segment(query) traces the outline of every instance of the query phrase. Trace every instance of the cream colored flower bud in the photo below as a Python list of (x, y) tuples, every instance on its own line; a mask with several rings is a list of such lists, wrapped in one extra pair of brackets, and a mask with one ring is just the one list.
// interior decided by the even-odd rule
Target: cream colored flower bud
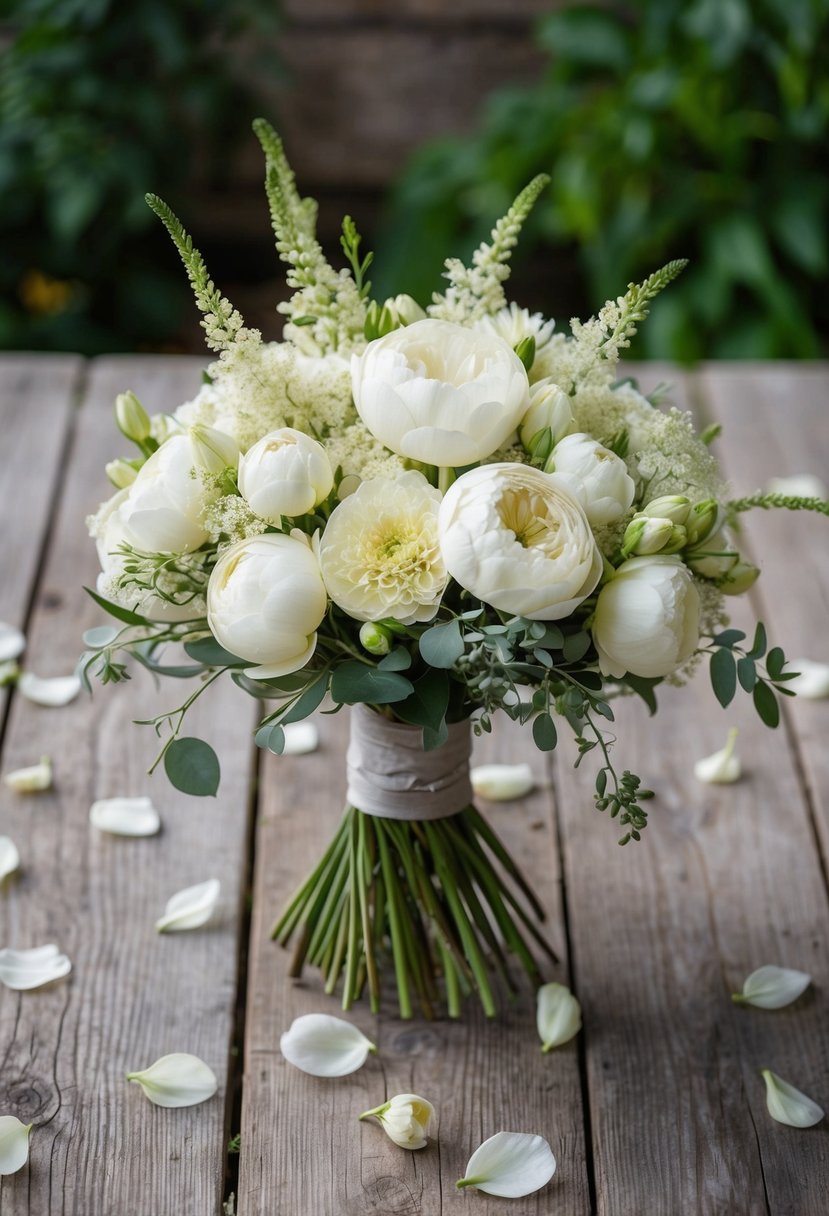
[(240, 452), (236, 441), (229, 435), (216, 429), (201, 425), (197, 425), (190, 428), (189, 434), (194, 466), (214, 475), (223, 474), (228, 467), (235, 470), (238, 464)]
[(378, 1120), (391, 1140), (400, 1147), (410, 1150), (417, 1150), (426, 1146), (429, 1124), (435, 1113), (433, 1105), (422, 1097), (412, 1094), (401, 1094), (393, 1097), (385, 1103), (358, 1116), (361, 1121), (373, 1116)]
[(548, 378), (537, 382), (530, 390), (530, 405), (520, 425), (519, 434), (523, 446), (536, 459), (546, 462), (554, 446), (573, 430), (574, 421), (570, 397), (553, 381)]
[(106, 474), (112, 484), (118, 489), (124, 489), (130, 486), (137, 476), (138, 469), (131, 461), (119, 458), (107, 463), (105, 467)]
[(670, 519), (674, 524), (685, 525), (691, 510), (691, 500), (685, 496), (679, 495), (672, 496), (666, 495), (652, 500), (643, 507), (640, 513), (649, 517)]
[(321, 444), (301, 431), (285, 426), (267, 434), (249, 449), (240, 460), (238, 478), (239, 491), (254, 513), (271, 524), (279, 526), (283, 516), (294, 518), (307, 514), (327, 497), (333, 486), (334, 476), (327, 454)]
[(659, 553), (669, 554), (678, 552), (684, 547), (686, 536), (684, 527), (673, 523), (669, 518), (659, 518), (636, 515), (625, 531), (621, 552), (623, 557), (649, 555)]
[(724, 595), (741, 595), (750, 589), (759, 578), (760, 572), (759, 568), (740, 559), (731, 568), (718, 585)]
[(150, 437), (151, 429), (150, 417), (134, 393), (129, 391), (117, 396), (115, 407), (116, 420), (118, 427), (126, 438), (136, 443), (142, 443)]
[(426, 318), (427, 314), (412, 296), (402, 293), (386, 300), (383, 307), (387, 309), (398, 326), (407, 326)]
[(577, 485), (582, 496), (587, 519), (594, 527), (606, 524), (622, 517), (632, 504), (635, 494), (635, 483), (628, 473), (625, 463), (620, 457), (585, 433), (576, 433), (568, 435), (556, 445), (545, 466), (545, 471), (563, 474)]
[(361, 627), (359, 633), (359, 640), (364, 649), (374, 655), (383, 656), (391, 652), (392, 636), (389, 630), (373, 622), (365, 622)]
[(685, 522), (689, 545), (695, 545), (708, 538), (721, 522), (721, 515), (719, 504), (711, 498), (695, 503), (692, 507)]

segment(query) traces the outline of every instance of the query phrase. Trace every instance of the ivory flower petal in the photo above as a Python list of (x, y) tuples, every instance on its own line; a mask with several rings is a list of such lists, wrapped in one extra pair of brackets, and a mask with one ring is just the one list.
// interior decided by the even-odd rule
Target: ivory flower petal
[(3, 776), (4, 783), (16, 792), (25, 794), (44, 791), (50, 788), (52, 784), (52, 771), (51, 760), (44, 756), (38, 764), (11, 771)]
[(220, 895), (221, 883), (216, 879), (210, 879), (202, 883), (183, 889), (171, 897), (166, 904), (164, 915), (155, 923), (158, 933), (191, 930), (201, 927), (209, 920), (215, 909)]
[(0, 836), (0, 883), (6, 877), (18, 869), (20, 860), (18, 851), (12, 840), (6, 836)]
[(764, 1069), (761, 1074), (766, 1084), (766, 1097), (769, 1114), (778, 1122), (797, 1128), (806, 1128), (814, 1126), (822, 1120), (825, 1112), (818, 1104), (769, 1069)]
[(474, 792), (481, 797), (491, 801), (506, 801), (521, 798), (533, 788), (534, 781), (530, 764), (523, 763), (514, 765), (493, 764), (473, 767), (470, 774), (471, 781)]
[(0, 981), (8, 988), (19, 991), (31, 990), (65, 977), (70, 973), (72, 966), (68, 957), (60, 952), (57, 945), (49, 944), (44, 946), (24, 950), (0, 949)]
[(283, 1033), (280, 1040), (280, 1048), (285, 1059), (303, 1072), (320, 1077), (335, 1077), (348, 1075), (362, 1067), (369, 1053), (377, 1050), (375, 1046), (357, 1027), (343, 1019), (327, 1014), (307, 1014), (295, 1019), (288, 1031)]
[(735, 728), (729, 731), (726, 747), (696, 762), (694, 766), (694, 774), (697, 780), (703, 783), (722, 784), (734, 783), (739, 779), (742, 773), (740, 758), (733, 752), (738, 732)]
[(508, 1198), (517, 1198), (533, 1193), (548, 1183), (556, 1169), (556, 1161), (547, 1141), (538, 1135), (509, 1132), (498, 1132), (483, 1143), (472, 1155), (468, 1163), (465, 1176), (456, 1184), (459, 1188), (473, 1186), (488, 1194)]
[(95, 801), (90, 808), (90, 821), (98, 830), (118, 835), (138, 837), (156, 835), (160, 829), (161, 823), (159, 814), (148, 796), (139, 797), (117, 797)]
[(317, 726), (313, 722), (303, 721), (288, 724), (283, 728), (285, 737), (282, 755), (298, 755), (310, 753), (318, 749), (319, 743), (319, 732)]
[(155, 1105), (170, 1108), (186, 1107), (198, 1104), (210, 1098), (218, 1091), (218, 1081), (212, 1069), (197, 1056), (186, 1053), (173, 1053), (161, 1057), (145, 1070), (127, 1074), (127, 1080), (139, 1084), (147, 1098)]
[(811, 975), (798, 970), (782, 968), (772, 965), (766, 965), (756, 970), (744, 981), (742, 993), (732, 993), (732, 1000), (738, 1004), (747, 1004), (766, 1009), (779, 1009), (791, 1004), (801, 996), (811, 982)]
[(0, 661), (10, 661), (16, 659), (24, 651), (26, 644), (25, 635), (17, 628), (5, 622), (0, 621)]
[(537, 1029), (542, 1042), (542, 1052), (547, 1052), (570, 1041), (581, 1029), (582, 1024), (580, 1004), (567, 987), (558, 983), (547, 983), (540, 987), (537, 994)]
[(800, 697), (807, 699), (823, 699), (829, 697), (829, 664), (820, 663), (804, 658), (787, 662), (787, 669), (798, 672), (797, 676), (786, 683), (786, 688)]
[(426, 1146), (430, 1121), (435, 1113), (434, 1106), (427, 1100), (415, 1094), (399, 1094), (377, 1107), (358, 1116), (361, 1121), (371, 1117), (376, 1117), (391, 1140), (400, 1147), (410, 1150), (417, 1150)]
[(821, 478), (813, 474), (803, 473), (782, 477), (771, 478), (766, 485), (766, 493), (789, 495), (789, 496), (827, 498), (827, 487)]
[(25, 698), (39, 705), (49, 707), (61, 707), (68, 704), (77, 697), (81, 689), (81, 682), (77, 675), (49, 678), (43, 678), (26, 671), (18, 679), (17, 688)]
[(25, 1125), (13, 1115), (2, 1115), (0, 1119), (0, 1176), (11, 1175), (21, 1169), (27, 1162), (29, 1155), (29, 1139), (33, 1124)]

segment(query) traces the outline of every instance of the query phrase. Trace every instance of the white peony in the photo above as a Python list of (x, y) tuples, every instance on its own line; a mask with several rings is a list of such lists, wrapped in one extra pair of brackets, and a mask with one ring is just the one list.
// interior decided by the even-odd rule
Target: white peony
[(697, 648), (699, 637), (700, 599), (690, 571), (677, 556), (639, 556), (624, 562), (599, 594), (592, 630), (602, 673), (618, 677), (627, 673), (653, 679), (668, 675), (688, 660)]
[(482, 466), (461, 476), (447, 491), (439, 512), (440, 543), (448, 571), (462, 587), (499, 610), (541, 620), (557, 620), (568, 616), (594, 590), (602, 574), (602, 559), (586, 517), (567, 480), (527, 466), (506, 463)]
[(635, 493), (635, 483), (628, 473), (625, 461), (585, 433), (566, 435), (555, 447), (547, 466), (548, 471), (560, 473), (572, 478), (583, 494), (587, 519), (595, 526), (610, 523), (619, 518), (631, 507)]
[(221, 645), (238, 657), (260, 664), (247, 672), (255, 678), (268, 679), (299, 670), (310, 660), (316, 647), (316, 631), (326, 612), (327, 598), (316, 557), (305, 540), (281, 534), (265, 534), (243, 540), (224, 551), (212, 572), (207, 591), (207, 612), (210, 629)]
[(286, 426), (267, 434), (249, 449), (239, 462), (238, 485), (241, 494), (256, 515), (278, 527), (282, 516), (293, 518), (306, 514), (327, 497), (333, 487), (334, 477), (328, 457), (322, 444), (300, 431)]
[(217, 494), (209, 490), (195, 469), (190, 441), (186, 435), (174, 435), (155, 452), (140, 469), (119, 509), (121, 523), (127, 540), (137, 549), (146, 553), (186, 553), (197, 549), (208, 540), (208, 533), (203, 524), (204, 510)]
[(362, 355), (352, 357), (352, 383), (355, 405), (368, 430), (396, 454), (438, 467), (458, 467), (478, 462), (504, 445), (517, 427), (529, 404), (529, 382), (524, 366), (507, 343), (499, 338), (443, 320), (426, 319), (396, 330), (369, 344)]
[(381, 477), (364, 482), (335, 508), (318, 543), (322, 573), (329, 595), (340, 608), (357, 620), (374, 621), (391, 618), (407, 624), (429, 620), (435, 615), (448, 578), (438, 539), (438, 514), (440, 495), (419, 472), (409, 471), (392, 481)]

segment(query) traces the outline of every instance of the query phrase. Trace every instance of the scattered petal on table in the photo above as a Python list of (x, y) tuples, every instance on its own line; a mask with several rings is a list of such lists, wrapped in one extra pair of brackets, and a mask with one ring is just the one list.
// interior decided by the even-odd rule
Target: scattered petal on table
[(16, 792), (24, 794), (39, 792), (50, 789), (52, 782), (52, 765), (49, 757), (43, 757), (38, 764), (26, 767), (6, 773), (3, 777), (4, 783)]
[(726, 746), (722, 749), (694, 763), (694, 774), (697, 780), (703, 783), (720, 784), (727, 784), (736, 782), (742, 774), (741, 762), (734, 750), (738, 731), (734, 728), (729, 731)]
[(90, 822), (101, 831), (118, 835), (138, 837), (156, 835), (160, 829), (161, 823), (159, 814), (148, 796), (139, 797), (118, 797), (100, 800), (93, 803), (90, 809)]
[(552, 982), (540, 986), (537, 995), (537, 1027), (539, 1036), (542, 1042), (542, 1052), (547, 1052), (570, 1041), (580, 1031), (582, 1024), (580, 1004), (567, 987), (559, 983)]
[(360, 1115), (361, 1121), (371, 1117), (376, 1117), (391, 1140), (400, 1147), (409, 1150), (417, 1150), (426, 1146), (430, 1123), (435, 1113), (435, 1108), (429, 1101), (415, 1094), (398, 1094), (379, 1106)]
[(793, 1086), (768, 1069), (763, 1069), (762, 1075), (766, 1085), (767, 1107), (770, 1115), (778, 1122), (797, 1128), (806, 1128), (814, 1126), (822, 1120), (825, 1112), (818, 1104)]
[(803, 971), (782, 968), (774, 965), (766, 965), (756, 970), (745, 980), (741, 993), (732, 993), (732, 1000), (738, 1004), (747, 1004), (766, 1009), (777, 1009), (787, 1006), (799, 998), (811, 982), (811, 976)]
[(14, 1116), (3, 1114), (0, 1118), (0, 1176), (13, 1174), (22, 1168), (27, 1162), (29, 1155), (29, 1137), (33, 1124), (26, 1125)]
[(61, 707), (68, 704), (77, 697), (81, 690), (81, 681), (77, 675), (72, 675), (49, 678), (43, 678), (25, 671), (18, 679), (17, 688), (25, 698), (39, 705), (49, 707)]
[(284, 733), (284, 743), (281, 755), (295, 755), (306, 754), (316, 751), (319, 745), (319, 732), (315, 723), (308, 721), (287, 724), (283, 729)]
[(829, 697), (829, 665), (804, 658), (786, 662), (786, 669), (800, 674), (785, 682), (785, 687), (800, 697), (807, 699), (823, 699)]
[(25, 649), (26, 641), (24, 634), (17, 628), (7, 623), (0, 621), (0, 661), (14, 660), (19, 657)]
[(19, 868), (20, 859), (17, 848), (12, 840), (6, 836), (0, 836), (0, 882)]
[(22, 950), (0, 949), (0, 981), (11, 989), (21, 991), (34, 989), (67, 976), (73, 967), (67, 956), (61, 953), (57, 945), (50, 944), (45, 946)]
[(504, 765), (496, 764), (473, 767), (470, 774), (473, 790), (479, 796), (491, 801), (505, 801), (521, 798), (533, 788), (534, 781), (530, 764), (522, 763), (514, 765)]
[(183, 889), (171, 897), (166, 905), (164, 915), (156, 923), (157, 932), (166, 932), (190, 930), (201, 927), (209, 920), (215, 909), (220, 895), (221, 885), (218, 879), (210, 879), (205, 882)]
[(149, 1100), (156, 1105), (169, 1108), (185, 1107), (201, 1103), (212, 1097), (218, 1090), (218, 1081), (210, 1067), (199, 1058), (189, 1053), (171, 1053), (160, 1058), (145, 1070), (126, 1074), (128, 1081), (138, 1083)]
[(827, 498), (827, 487), (821, 478), (813, 474), (803, 473), (782, 477), (776, 477), (769, 480), (766, 486), (766, 493), (800, 497), (814, 497), (823, 499)]
[(4, 660), (0, 662), (0, 687), (10, 686), (16, 682), (20, 674), (20, 670), (19, 666), (15, 660)]
[(518, 1198), (537, 1191), (549, 1182), (556, 1170), (556, 1161), (547, 1141), (538, 1135), (500, 1131), (488, 1139), (473, 1153), (468, 1163), (465, 1176), (455, 1184), (459, 1187), (473, 1186), (488, 1194), (508, 1198)]
[(357, 1027), (343, 1019), (327, 1014), (307, 1014), (295, 1019), (288, 1031), (283, 1033), (280, 1040), (280, 1048), (286, 1060), (302, 1071), (318, 1077), (336, 1077), (348, 1075), (362, 1067), (369, 1053), (376, 1052), (376, 1047)]

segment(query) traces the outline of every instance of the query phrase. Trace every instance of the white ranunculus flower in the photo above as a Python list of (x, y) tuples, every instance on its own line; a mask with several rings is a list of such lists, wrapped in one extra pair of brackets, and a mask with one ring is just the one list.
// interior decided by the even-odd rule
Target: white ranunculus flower
[(628, 673), (648, 678), (667, 676), (689, 659), (698, 645), (700, 602), (690, 571), (678, 557), (657, 555), (633, 558), (623, 563), (599, 594), (593, 625), (593, 636), (599, 656), (601, 672), (618, 677)]
[(127, 490), (119, 510), (120, 520), (126, 539), (137, 549), (146, 553), (185, 553), (199, 548), (209, 537), (202, 521), (203, 513), (211, 497), (203, 480), (195, 470), (189, 437), (175, 434), (155, 452), (140, 469), (135, 480)]
[(294, 518), (308, 513), (328, 496), (334, 484), (333, 472), (327, 455), (321, 444), (301, 431), (288, 427), (284, 427), (267, 434), (249, 449), (239, 462), (238, 486), (241, 494), (256, 515), (278, 527), (283, 516)]
[(541, 461), (546, 460), (552, 449), (572, 430), (574, 423), (571, 399), (548, 377), (533, 385), (530, 396), (530, 406), (521, 422), (520, 437), (525, 449)]
[(210, 629), (222, 646), (239, 657), (260, 664), (247, 672), (255, 678), (272, 678), (298, 670), (310, 660), (316, 647), (316, 630), (326, 613), (327, 599), (317, 560), (310, 547), (301, 540), (281, 534), (264, 534), (243, 540), (225, 550), (211, 573), (207, 591), (207, 612)]
[(570, 477), (578, 484), (584, 496), (586, 514), (590, 523), (597, 526), (610, 523), (619, 518), (631, 507), (635, 493), (635, 484), (621, 458), (586, 434), (578, 433), (565, 436), (555, 447), (546, 467), (550, 472), (554, 471)]
[(340, 608), (359, 621), (375, 621), (391, 618), (405, 624), (427, 621), (435, 617), (448, 577), (438, 538), (438, 515), (440, 495), (419, 472), (409, 471), (393, 481), (381, 477), (364, 481), (332, 513), (319, 542), (319, 556), (322, 573), (329, 595)]
[(441, 547), (449, 574), (465, 589), (497, 609), (534, 619), (557, 620), (568, 616), (595, 588), (602, 574), (602, 559), (584, 512), (567, 479), (523, 465), (506, 463), (481, 466), (461, 476), (448, 490), (441, 505), (438, 520)]
[(509, 345), (501, 339), (445, 320), (426, 319), (396, 330), (370, 343), (362, 355), (352, 357), (352, 385), (356, 409), (370, 432), (393, 452), (408, 458), (441, 467), (458, 467), (478, 462), (502, 446), (515, 431), (529, 404), (529, 381), (523, 365)]

